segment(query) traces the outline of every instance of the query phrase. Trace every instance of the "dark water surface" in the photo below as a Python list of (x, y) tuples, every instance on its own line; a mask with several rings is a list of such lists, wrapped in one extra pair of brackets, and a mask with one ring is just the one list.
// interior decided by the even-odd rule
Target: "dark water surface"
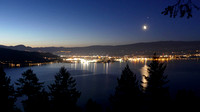
[[(9, 68), (5, 69), (6, 74), (11, 77), (12, 83), (13, 83), (18, 79), (20, 78), (22, 73), (28, 69), (30, 68), (32, 69), (34, 73), (36, 73), (41, 82), (45, 82), (45, 85), (48, 85), (54, 81), (54, 76), (59, 70), (62, 66), (66, 67), (67, 69), (76, 80), (78, 90), (82, 93), (78, 103), (79, 106), (84, 106), (88, 99), (91, 98), (99, 103), (104, 105), (108, 105), (109, 104), (109, 100), (108, 99), (110, 95), (114, 93), (116, 85), (117, 85), (117, 77), (120, 77), (121, 72), (124, 68), (126, 66), (127, 62), (117, 62), (113, 63), (57, 63), (40, 66), (27, 67), (17, 68)], [(176, 61), (178, 60), (174, 61), (165, 62), (167, 63), (167, 68), (164, 74), (169, 76), (167, 77), (170, 81), (168, 84), (170, 88), (171, 95), (174, 96), (175, 93), (180, 89), (189, 89), (195, 91), (197, 95), (198, 93), (200, 96), (200, 61), (196, 60), (182, 60)], [(129, 65), (132, 71), (137, 74), (139, 80), (141, 80), (146, 81), (140, 76), (144, 75), (148, 75), (147, 68), (149, 67), (147, 66), (149, 62), (128, 62)], [(20, 104), (16, 105), (20, 106)]]

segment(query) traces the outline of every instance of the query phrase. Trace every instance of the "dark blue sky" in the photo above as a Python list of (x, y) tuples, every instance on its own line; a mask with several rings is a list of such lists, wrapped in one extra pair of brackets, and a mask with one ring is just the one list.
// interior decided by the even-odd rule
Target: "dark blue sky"
[[(200, 40), (200, 11), (194, 11), (193, 18), (189, 19), (176, 17), (175, 19), (160, 14), (169, 4), (173, 4), (175, 0), (0, 0), (0, 44), (11, 45), (23, 44), (29, 46), (64, 46), (68, 47), (77, 46), (102, 45), (112, 45), (127, 44), (141, 42), (175, 40), (185, 40), (183, 41), (191, 40), (193, 41)], [(148, 30), (144, 31), (142, 28), (143, 24), (148, 26)], [(192, 0), (200, 6), (200, 1), (196, 0)]]

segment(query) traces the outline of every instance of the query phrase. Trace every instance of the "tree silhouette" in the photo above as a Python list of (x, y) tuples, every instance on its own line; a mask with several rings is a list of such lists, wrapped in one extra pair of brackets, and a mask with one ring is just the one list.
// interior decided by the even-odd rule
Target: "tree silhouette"
[(133, 109), (137, 111), (140, 105), (140, 98), (141, 94), (139, 86), (137, 79), (136, 74), (133, 73), (130, 69), (128, 65), (128, 63), (125, 68), (122, 72), (120, 79), (116, 79), (118, 80), (118, 87), (117, 85), (116, 90), (114, 96), (111, 96), (110, 99), (112, 105), (112, 109), (111, 110), (118, 112), (125, 112), (132, 111)]
[(26, 72), (22, 73), (22, 78), (19, 78), (16, 83), (17, 87), (18, 85), (17, 92), (18, 96), (22, 96), (24, 95), (28, 97), (27, 100), (23, 100), (22, 102), (24, 107), (24, 110), (27, 112), (34, 112), (44, 110), (49, 108), (47, 108), (48, 100), (48, 94), (44, 91), (43, 87), (43, 83), (39, 82), (39, 80), (36, 75), (36, 73), (35, 75), (31, 69), (28, 69)]
[(200, 105), (199, 100), (200, 100), (199, 97), (197, 97), (193, 91), (189, 90), (179, 90), (176, 96), (176, 97), (173, 107), (175, 111), (183, 111), (194, 112), (199, 109), (199, 103)]
[(176, 4), (172, 5), (170, 5), (166, 8), (165, 9), (162, 13), (161, 11), (161, 14), (167, 15), (169, 14), (172, 19), (172, 17), (175, 18), (179, 13), (180, 15), (180, 17), (184, 17), (187, 13), (187, 18), (191, 18), (192, 16), (192, 9), (196, 9), (199, 10), (200, 8), (200, 7), (199, 7), (195, 4), (191, 1), (193, 0), (178, 0)]
[(43, 90), (36, 94), (36, 95), (29, 97), (29, 99), (24, 101), (23, 102), (24, 106), (24, 110), (27, 112), (35, 112), (39, 111), (44, 112), (46, 111), (49, 112), (53, 111), (51, 109), (49, 98), (48, 96), (50, 95), (43, 89)]
[[(163, 63), (158, 61), (158, 57), (154, 54), (152, 62), (147, 66), (149, 67), (148, 70), (149, 76), (145, 76), (145, 78), (147, 81), (147, 86), (145, 90), (145, 94), (147, 95), (149, 100), (150, 100), (150, 108), (154, 110), (152, 111), (157, 111), (163, 107), (163, 106), (168, 105), (168, 102), (170, 98), (169, 92), (169, 88), (165, 85), (169, 82), (167, 78), (167, 75), (164, 75), (164, 72), (166, 68), (166, 64)], [(166, 111), (165, 109), (164, 111)]]
[(102, 112), (102, 108), (100, 104), (98, 104), (94, 101), (91, 99), (89, 99), (87, 103), (85, 108), (86, 108), (85, 112)]
[(15, 84), (20, 87), (17, 88), (17, 93), (22, 96), (22, 95), (26, 95), (28, 98), (37, 94), (40, 92), (43, 86), (43, 83), (40, 83), (38, 77), (37, 79), (36, 73), (35, 75), (31, 69), (28, 69), (26, 72), (22, 73), (22, 78), (19, 78)]
[(15, 95), (15, 93), (13, 85), (10, 84), (10, 77), (6, 77), (6, 73), (4, 71), (3, 67), (0, 67), (0, 107), (1, 111), (6, 112), (11, 112), (16, 111), (15, 105), (14, 104), (16, 100)]
[(79, 111), (77, 109), (76, 103), (81, 94), (80, 92), (76, 90), (76, 84), (75, 79), (72, 78), (74, 77), (71, 77), (69, 72), (63, 67), (62, 66), (60, 70), (55, 77), (55, 82), (49, 86), (51, 98), (53, 105), (54, 111), (62, 112), (64, 111), (68, 111), (72, 112)]

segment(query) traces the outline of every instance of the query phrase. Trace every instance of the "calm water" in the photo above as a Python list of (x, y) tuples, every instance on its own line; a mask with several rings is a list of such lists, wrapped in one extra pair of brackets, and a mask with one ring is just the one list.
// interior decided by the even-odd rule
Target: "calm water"
[[(106, 105), (107, 105), (109, 101), (108, 100), (109, 96), (114, 93), (116, 85), (117, 85), (117, 77), (120, 77), (121, 72), (126, 65), (128, 63), (122, 63), (117, 62), (113, 63), (90, 63), (86, 64), (82, 63), (56, 63), (47, 65), (39, 66), (27, 67), (17, 68), (5, 69), (6, 74), (11, 77), (12, 83), (22, 76), (20, 75), (25, 71), (30, 68), (36, 73), (40, 80), (41, 81), (45, 82), (45, 85), (48, 85), (53, 82), (54, 78), (54, 76), (59, 70), (59, 68), (63, 66), (66, 67), (73, 77), (76, 79), (77, 85), (78, 90), (82, 93), (78, 103), (79, 106), (84, 106), (86, 102), (89, 98), (91, 98), (101, 104)], [(170, 80), (169, 85), (172, 96), (180, 89), (188, 89), (193, 90), (198, 94), (200, 95), (200, 61), (194, 60), (186, 60), (182, 61), (174, 61), (166, 62), (167, 64), (167, 68), (164, 75), (168, 75), (168, 79)], [(137, 74), (139, 80), (145, 80), (140, 76), (144, 75), (148, 75), (147, 70), (148, 66), (147, 66), (149, 62), (142, 63), (128, 62), (129, 65), (133, 72)], [(20, 106), (20, 104), (16, 105)]]

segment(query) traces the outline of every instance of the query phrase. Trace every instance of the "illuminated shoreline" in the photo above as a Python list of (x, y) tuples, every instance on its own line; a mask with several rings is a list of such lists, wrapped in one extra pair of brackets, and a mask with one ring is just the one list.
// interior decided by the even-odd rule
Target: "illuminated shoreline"
[[(81, 63), (85, 64), (92, 63), (105, 63), (124, 62), (144, 63), (145, 62), (154, 60), (152, 59), (154, 58), (149, 58), (142, 56), (134, 57), (122, 56), (124, 57), (108, 56), (78, 56), (62, 57), (61, 55), (62, 60), (58, 61), (46, 62), (34, 62), (36, 63), (30, 62), (19, 63), (5, 62), (1, 62), (0, 60), (0, 64), (6, 67), (12, 67), (10, 68), (18, 67), (35, 66), (39, 66), (48, 64), (59, 63)], [(196, 61), (200, 60), (200, 55), (198, 54), (194, 55), (180, 55), (176, 56), (168, 55), (164, 55), (158, 56), (157, 60), (163, 62), (167, 62), (175, 60), (198, 60)], [(195, 56), (197, 57), (194, 57)]]
[[(102, 63), (117, 62), (128, 62), (126, 61), (133, 62), (142, 62), (151, 61), (154, 59), (152, 58), (123, 58), (125, 57), (121, 58), (117, 57), (118, 58), (112, 57), (96, 58), (94, 59), (90, 58), (90, 59), (83, 57), (72, 57), (68, 58), (63, 58), (63, 62), (74, 63)], [(165, 62), (176, 60), (198, 60), (200, 59), (199, 57), (197, 58), (181, 58), (165, 57), (159, 57), (159, 58), (155, 60)]]

